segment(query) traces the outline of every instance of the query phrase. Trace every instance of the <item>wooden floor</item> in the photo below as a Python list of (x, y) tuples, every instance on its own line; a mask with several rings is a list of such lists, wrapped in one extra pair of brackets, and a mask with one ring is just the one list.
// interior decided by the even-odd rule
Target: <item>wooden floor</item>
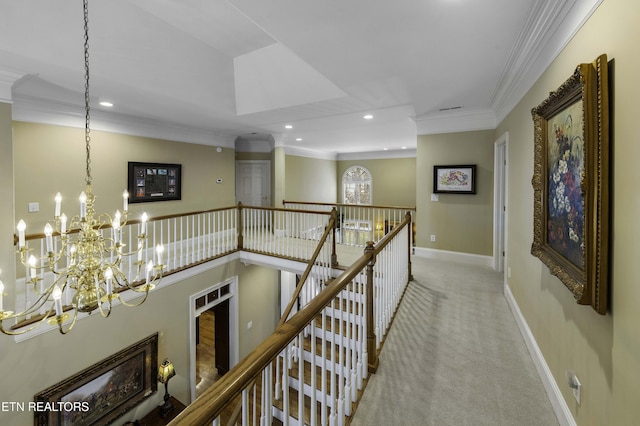
[(215, 316), (213, 311), (209, 310), (200, 314), (199, 337), (199, 343), (196, 348), (196, 397), (200, 396), (208, 388), (217, 380), (219, 376), (215, 364), (214, 326), (215, 322)]

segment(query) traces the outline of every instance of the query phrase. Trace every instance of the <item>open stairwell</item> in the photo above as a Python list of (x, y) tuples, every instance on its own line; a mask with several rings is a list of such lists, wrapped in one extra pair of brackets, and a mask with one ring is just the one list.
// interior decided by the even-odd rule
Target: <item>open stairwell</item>
[(375, 244), (369, 241), (362, 256), (344, 270), (335, 269), (330, 248), (335, 239), (328, 236), (335, 234), (336, 216), (334, 212), (295, 291), (274, 332), (172, 421), (170, 425), (345, 425), (349, 424), (365, 388), (370, 374), (376, 371), (378, 355), (396, 309), (411, 277), (411, 217), (408, 212), (404, 220)]
[(366, 298), (364, 285), (360, 283), (352, 283), (352, 289), (345, 290), (296, 338), (278, 358), (274, 380), (276, 388), (273, 412), (273, 417), (284, 424), (293, 425), (305, 424), (310, 425), (342, 424), (347, 422), (354, 410), (368, 375), (364, 305)]

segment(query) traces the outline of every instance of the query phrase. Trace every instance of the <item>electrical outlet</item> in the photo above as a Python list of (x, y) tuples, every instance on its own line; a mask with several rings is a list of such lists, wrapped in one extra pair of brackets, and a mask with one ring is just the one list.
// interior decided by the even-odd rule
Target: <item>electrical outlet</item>
[(579, 405), (581, 401), (581, 384), (576, 374), (571, 371), (567, 370), (565, 373), (568, 385), (572, 389), (574, 397)]
[(251, 329), (253, 325), (252, 321), (249, 321), (247, 324), (247, 329)]
[(438, 202), (439, 200), (439, 195), (437, 194), (431, 194), (431, 201), (434, 202)]
[(33, 202), (28, 204), (28, 212), (32, 213), (33, 212), (39, 212), (39, 203), (37, 202)]
[(432, 242), (436, 242), (436, 235), (434, 234), (433, 233), (430, 237), (430, 241)]

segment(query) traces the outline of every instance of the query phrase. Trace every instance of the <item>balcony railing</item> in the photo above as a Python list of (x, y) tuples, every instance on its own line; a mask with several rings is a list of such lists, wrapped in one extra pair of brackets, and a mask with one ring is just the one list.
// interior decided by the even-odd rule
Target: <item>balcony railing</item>
[[(367, 242), (360, 257), (343, 271), (336, 269), (336, 243), (350, 243), (341, 235), (339, 209), (325, 207), (319, 210), (290, 208), (278, 209), (238, 205), (231, 207), (151, 219), (147, 225), (148, 247), (139, 254), (145, 261), (152, 258), (155, 245), (162, 243), (165, 247), (165, 276), (240, 251), (249, 252), (309, 263), (293, 300), (300, 307), (293, 315), (286, 312), (273, 334), (221, 378), (170, 424), (238, 424), (247, 425), (272, 424), (276, 418), (283, 424), (346, 424), (353, 412), (370, 373), (377, 369), (378, 353), (407, 283), (411, 280), (412, 216), (408, 210), (402, 218), (391, 212), (358, 216), (349, 209), (343, 211), (343, 217), (371, 218), (373, 224), (383, 217), (391, 223), (376, 240)], [(17, 294), (16, 304), (26, 304), (36, 296), (33, 286), (25, 285), (23, 276), (17, 284), (23, 290)], [(131, 220), (122, 231), (123, 241), (130, 246), (135, 243), (140, 224)], [(28, 235), (29, 248), (45, 255), (44, 235)], [(13, 325), (19, 329), (38, 320), (38, 314)], [(136, 272), (132, 264), (123, 262), (123, 269), (131, 276)], [(53, 278), (42, 272), (40, 277), (46, 285)], [(99, 232), (107, 233), (112, 231), (105, 227)], [(53, 244), (61, 244), (57, 236)], [(72, 295), (65, 295), (67, 304)]]
[(280, 424), (339, 425), (346, 424), (365, 385), (370, 372), (375, 372), (380, 348), (407, 283), (411, 280), (410, 246), (411, 234), (411, 216), (408, 212), (402, 221), (376, 244), (369, 242), (362, 256), (342, 273), (322, 286), (321, 291), (293, 316), (279, 324), (273, 334), (214, 384), (172, 421), (171, 425), (222, 425), (233, 424), (252, 425)]
[[(339, 244), (362, 247), (369, 241), (377, 242), (402, 222), (406, 213), (410, 212), (413, 216), (416, 207), (407, 207), (376, 205), (361, 205), (334, 203), (323, 203), (307, 202), (283, 200), (283, 207), (290, 209), (320, 211), (329, 211), (336, 208), (338, 215), (338, 230), (336, 238)], [(414, 227), (416, 222), (411, 220)], [(414, 236), (412, 231), (412, 245)]]

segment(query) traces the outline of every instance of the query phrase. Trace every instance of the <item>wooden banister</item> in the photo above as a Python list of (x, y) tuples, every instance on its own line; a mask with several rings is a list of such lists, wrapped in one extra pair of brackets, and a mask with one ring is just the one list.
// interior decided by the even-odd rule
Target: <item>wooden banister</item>
[[(296, 313), (288, 320), (278, 325), (272, 335), (258, 345), (255, 349), (215, 383), (173, 420), (169, 424), (170, 426), (211, 424), (223, 410), (227, 404), (239, 395), (287, 346), (342, 290), (364, 269), (372, 262), (375, 257), (403, 228), (411, 223), (410, 215), (407, 215), (400, 225), (390, 232), (372, 249), (372, 243), (362, 256), (357, 260), (339, 276), (328, 283), (323, 290), (302, 309)], [(375, 361), (376, 357), (375, 343), (369, 354)], [(374, 311), (370, 304), (367, 309)], [(370, 279), (373, 283), (373, 272)], [(375, 328), (371, 325), (369, 329)]]
[(336, 226), (336, 218), (333, 214), (330, 221), (318, 243), (312, 256), (300, 279), (300, 285), (297, 286), (292, 296), (279, 321), (278, 325), (283, 324), (287, 319), (309, 275), (319, 255), (328, 236)]

